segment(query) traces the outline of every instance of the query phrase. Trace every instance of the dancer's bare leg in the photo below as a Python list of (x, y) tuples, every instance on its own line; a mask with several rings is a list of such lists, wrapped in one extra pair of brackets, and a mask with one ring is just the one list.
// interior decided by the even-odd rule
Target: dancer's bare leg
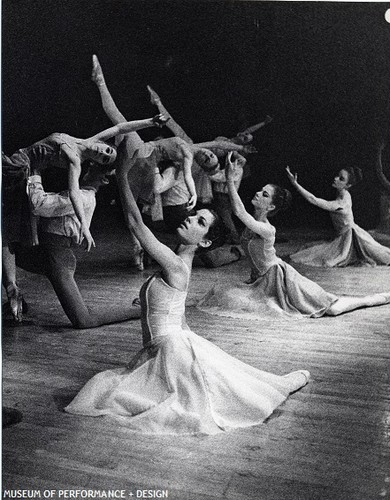
[[(117, 162), (124, 162), (132, 164), (129, 174), (129, 182), (132, 188), (136, 200), (141, 189), (142, 172), (138, 172), (137, 166), (142, 169), (141, 163), (137, 162), (138, 156), (136, 152), (140, 153), (145, 144), (137, 132), (134, 131), (127, 134), (123, 137), (118, 149)], [(106, 114), (113, 124), (123, 123), (127, 121), (116, 105), (107, 87), (102, 69), (97, 56), (93, 55), (92, 81), (96, 84), (99, 91), (103, 108)], [(143, 270), (143, 250), (137, 238), (130, 232), (130, 245), (131, 263), (139, 270)]]
[(181, 126), (176, 122), (172, 116), (168, 111), (163, 104), (159, 95), (148, 85), (147, 86), (150, 96), (150, 100), (151, 104), (157, 106), (160, 113), (169, 119), (166, 125), (176, 137), (179, 137), (191, 144), (193, 144), (193, 140), (189, 137)]
[(380, 293), (366, 296), (362, 297), (341, 297), (327, 310), (326, 314), (332, 316), (336, 316), (360, 308), (378, 306), (388, 304), (390, 303), (390, 292), (388, 293)]
[[(114, 125), (128, 121), (119, 110), (114, 101), (107, 87), (101, 66), (96, 55), (93, 55), (92, 81), (96, 84), (100, 94), (103, 109), (108, 117)], [(128, 148), (131, 147), (132, 153), (129, 157), (133, 156), (135, 151), (143, 147), (144, 142), (136, 131), (127, 134), (128, 140)]]

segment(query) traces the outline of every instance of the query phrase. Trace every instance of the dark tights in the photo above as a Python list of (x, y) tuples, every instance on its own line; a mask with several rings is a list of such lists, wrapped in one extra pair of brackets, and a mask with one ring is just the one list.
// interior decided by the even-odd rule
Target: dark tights
[(114, 323), (140, 317), (140, 308), (126, 305), (119, 308), (112, 304), (108, 304), (106, 308), (93, 313), (86, 305), (74, 277), (77, 261), (71, 247), (71, 239), (63, 236), (45, 233), (40, 239), (41, 245), (34, 247), (25, 247), (20, 245), (15, 248), (17, 266), (34, 273), (46, 275), (54, 289), (65, 313), (74, 327), (79, 329), (96, 327), (101, 325)]

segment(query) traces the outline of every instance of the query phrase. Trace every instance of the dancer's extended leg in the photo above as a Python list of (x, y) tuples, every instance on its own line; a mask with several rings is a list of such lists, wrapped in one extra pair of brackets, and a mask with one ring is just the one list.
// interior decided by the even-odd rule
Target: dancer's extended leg
[(336, 316), (359, 308), (368, 307), (378, 306), (390, 303), (390, 293), (379, 293), (375, 294), (362, 297), (340, 297), (327, 311), (326, 315)]
[[(119, 110), (114, 101), (107, 87), (101, 66), (96, 55), (93, 55), (92, 81), (97, 85), (100, 95), (103, 109), (108, 117), (114, 125), (128, 121)], [(131, 153), (130, 157), (134, 157), (134, 152), (144, 146), (144, 142), (136, 131), (127, 134), (128, 140), (128, 149), (131, 145)]]

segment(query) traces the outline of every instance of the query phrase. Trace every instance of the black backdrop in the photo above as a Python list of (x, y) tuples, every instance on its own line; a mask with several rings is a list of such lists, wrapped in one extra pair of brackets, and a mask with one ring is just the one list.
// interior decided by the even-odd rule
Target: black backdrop
[[(55, 131), (86, 137), (110, 125), (101, 110), (97, 91), (90, 80), (91, 54), (98, 53), (109, 86), (122, 111), (129, 120), (154, 115), (145, 87), (149, 83), (159, 92), (169, 110), (195, 140), (207, 140), (219, 135), (228, 135), (271, 114), (275, 121), (257, 134), (255, 143), (260, 152), (251, 159), (253, 176), (243, 184), (243, 196), (248, 200), (256, 188), (269, 181), (288, 186), (283, 169), (287, 163), (297, 172), (304, 186), (322, 196), (331, 197), (330, 181), (334, 172), (343, 166), (358, 165), (365, 170), (365, 181), (353, 191), (356, 220), (364, 227), (374, 227), (378, 219), (379, 188), (373, 173), (376, 144), (381, 136), (389, 137), (390, 53), (390, 27), (383, 15), (390, 5), (385, 3), (283, 2), (234, 2), (106, 0), (15, 0), (2, 3), (2, 148), (8, 154)], [(328, 217), (295, 196), (292, 210), (280, 219), (280, 223), (299, 225), (310, 224), (327, 225)], [(151, 140), (150, 131), (142, 136)]]

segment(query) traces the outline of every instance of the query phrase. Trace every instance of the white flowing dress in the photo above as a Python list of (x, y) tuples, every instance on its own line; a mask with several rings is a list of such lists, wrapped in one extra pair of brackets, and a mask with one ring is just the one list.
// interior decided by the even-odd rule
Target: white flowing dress
[(232, 357), (213, 344), (189, 330), (185, 324), (184, 313), (187, 292), (174, 289), (164, 281), (160, 274), (156, 274), (145, 283), (141, 291), (141, 301), (143, 313), (142, 322), (144, 347), (126, 367), (108, 370), (96, 375), (85, 385), (74, 399), (65, 409), (68, 413), (90, 416), (104, 416), (112, 418), (132, 431), (149, 434), (214, 434), (231, 429), (256, 425), (264, 421), (289, 395), (307, 383), (307, 376), (300, 371), (280, 376), (256, 369)]
[(224, 284), (217, 284), (198, 302), (197, 308), (208, 313), (223, 316), (259, 320), (269, 317), (277, 317), (286, 316), (299, 319), (303, 317), (320, 317), (324, 315), (332, 304), (338, 300), (337, 296), (322, 289), (319, 285), (300, 274), (291, 266), (277, 257), (274, 245), (276, 229), (269, 223), (264, 223), (261, 235), (245, 229), (241, 239), (242, 246), (251, 263), (251, 284), (239, 283), (229, 288)]
[(347, 191), (345, 201), (338, 211), (330, 212), (330, 216), (337, 235), (337, 237), (331, 241), (323, 242), (306, 247), (289, 256), (292, 262), (317, 267), (340, 267), (365, 265), (369, 266), (384, 265), (390, 265), (390, 248), (384, 246), (377, 242), (370, 234), (355, 223), (352, 208), (352, 200), (350, 195)]

